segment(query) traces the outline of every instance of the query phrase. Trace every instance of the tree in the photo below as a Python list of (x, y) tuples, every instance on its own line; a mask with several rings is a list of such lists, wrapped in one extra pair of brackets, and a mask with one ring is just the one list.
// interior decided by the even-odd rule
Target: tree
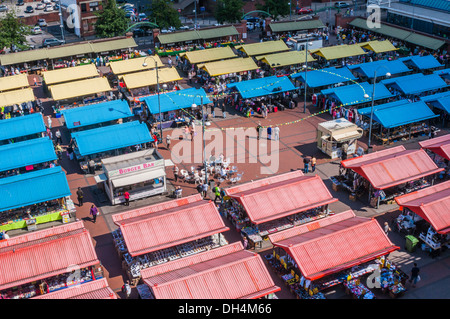
[(272, 19), (276, 19), (280, 16), (284, 16), (289, 15), (290, 11), (289, 1), (293, 1), (291, 0), (265, 0), (263, 5), (259, 3), (255, 5), (257, 10), (262, 10), (268, 12), (274, 18)]
[(242, 10), (244, 3), (240, 0), (218, 0), (216, 5), (215, 16), (216, 20), (221, 24), (225, 22), (231, 23), (235, 23), (240, 21), (242, 16)]
[(171, 27), (177, 28), (181, 28), (181, 23), (178, 11), (172, 7), (171, 1), (166, 0), (153, 0), (151, 4), (150, 12), (151, 10), (150, 19), (162, 29), (167, 29)]
[(96, 33), (98, 37), (107, 38), (123, 35), (126, 30), (127, 30), (129, 21), (130, 21), (125, 15), (125, 11), (117, 6), (116, 0), (107, 0), (106, 4), (103, 6), (103, 10), (95, 13), (97, 19), (95, 23), (95, 27)]
[(31, 34), (31, 28), (23, 23), (23, 22), (16, 17), (14, 11), (10, 11), (2, 18), (0, 18), (0, 50), (6, 47), (11, 49), (13, 51), (16, 49), (23, 50), (29, 48), (26, 38), (27, 35)]

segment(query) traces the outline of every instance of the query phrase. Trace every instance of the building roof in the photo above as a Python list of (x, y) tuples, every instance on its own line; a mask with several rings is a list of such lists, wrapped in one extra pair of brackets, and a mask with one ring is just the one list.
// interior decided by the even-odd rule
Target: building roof
[(233, 50), (228, 46), (224, 47), (220, 47), (212, 48), (201, 50), (190, 51), (180, 54), (180, 56), (185, 56), (188, 61), (192, 64), (195, 64), (208, 62), (226, 59), (233, 58), (237, 57)]
[(61, 112), (64, 117), (65, 123), (68, 129), (71, 129), (116, 120), (133, 116), (127, 101), (123, 100), (113, 100), (111, 101), (105, 102), (79, 107), (64, 109)]
[(415, 67), (420, 70), (426, 70), (428, 69), (442, 67), (443, 65), (439, 63), (437, 59), (432, 55), (421, 56), (417, 55), (415, 56), (411, 56), (399, 58), (398, 60), (404, 62), (406, 65), (410, 65)]
[(69, 99), (73, 98), (90, 96), (94, 95), (98, 93), (108, 92), (112, 90), (107, 78), (105, 77), (97, 77), (99, 78), (86, 79), (77, 81), (73, 81), (68, 83), (63, 83), (50, 86), (49, 90), (54, 101)]
[[(128, 89), (132, 89), (150, 86), (158, 84), (157, 78), (157, 74), (155, 69), (151, 70), (139, 72), (126, 74), (123, 75), (122, 79)], [(164, 83), (182, 80), (182, 78), (176, 68), (159, 68), (158, 71), (159, 84)]]
[(289, 51), (290, 49), (283, 40), (277, 40), (275, 41), (267, 41), (248, 44), (237, 46), (235, 48), (245, 53), (249, 56), (260, 56), (266, 54), (285, 51)]
[(42, 76), (46, 84), (47, 85), (51, 85), (79, 80), (96, 77), (100, 77), (98, 71), (95, 64), (90, 64), (73, 67), (58, 69), (42, 72)]
[(272, 68), (287, 66), (292, 65), (302, 64), (306, 62), (312, 62), (317, 60), (308, 53), (307, 60), (305, 56), (305, 51), (286, 51), (288, 52), (275, 53), (261, 56), (257, 56), (256, 59), (262, 61), (268, 65)]
[(353, 45), (339, 45), (328, 47), (323, 47), (318, 49), (310, 50), (311, 54), (315, 55), (314, 54), (324, 58), (327, 60), (333, 60), (343, 58), (363, 55), (368, 54), (357, 44)]
[[(338, 68), (334, 67), (327, 68), (314, 70), (309, 70), (306, 75), (307, 85), (310, 87), (319, 87), (348, 82), (358, 80), (351, 72), (347, 67), (342, 67)], [(305, 72), (299, 72), (291, 75), (292, 78), (298, 78), (298, 80), (304, 82)]]
[(227, 88), (236, 88), (237, 90), (244, 99), (270, 95), (289, 91), (296, 90), (296, 88), (291, 81), (287, 76), (270, 76), (268, 77), (260, 78), (244, 81), (227, 84)]
[(69, 267), (76, 265), (81, 268), (91, 266), (99, 263), (89, 231), (84, 228), (82, 221), (71, 223), (13, 237), (7, 240), (0, 241), (0, 260), (4, 260), (0, 264), (0, 288), (1, 290), (29, 283), (61, 274), (70, 272)]
[(291, 230), (287, 230), (274, 235), (268, 236), (274, 246), (283, 248), (294, 260), (303, 276), (309, 280), (316, 280), (377, 258), (400, 248), (393, 245), (382, 229), (377, 220), (356, 216), (351, 210), (318, 220), (319, 221), (298, 226)]
[[(334, 97), (339, 100), (342, 105), (346, 106), (359, 104), (368, 102), (372, 100), (373, 85), (366, 82), (360, 82), (362, 83), (353, 84), (329, 89), (321, 90), (324, 95), (330, 95)], [(386, 99), (392, 97), (392, 93), (381, 83), (375, 83), (375, 93), (374, 100)], [(368, 94), (368, 98), (363, 97), (366, 94)]]
[(11, 144), (8, 144), (0, 146), (0, 171), (7, 171), (13, 169), (25, 167), (31, 165), (52, 161), (57, 159), (52, 141), (47, 137), (40, 138), (37, 138)]
[(423, 218), (439, 233), (444, 234), (450, 233), (450, 215), (448, 212), (448, 208), (450, 205), (450, 181), (446, 181), (420, 190), (397, 197), (395, 199), (398, 205), (409, 209)]
[(40, 133), (47, 131), (44, 123), (43, 118), (41, 113), (34, 113), (32, 114), (26, 115), (3, 120), (0, 121), (0, 141)]
[(370, 41), (361, 43), (357, 43), (364, 49), (366, 49), (371, 51), (375, 53), (380, 53), (389, 52), (393, 51), (398, 50), (389, 40), (381, 40), (383, 41), (377, 40), (373, 40), (375, 41)]
[(36, 100), (32, 88), (23, 88), (25, 89), (20, 89), (8, 91), (6, 92), (0, 93), (0, 107), (11, 106), (16, 104), (19, 105), (26, 102), (32, 101)]
[(198, 193), (190, 197), (172, 201), (168, 203), (157, 204), (138, 209), (135, 211), (127, 212), (112, 216), (113, 220), (120, 228), (129, 253), (132, 257), (171, 247), (206, 237), (229, 230), (225, 225), (215, 205), (212, 201), (204, 201)]
[(161, 113), (177, 110), (184, 109), (190, 109), (193, 103), (200, 105), (202, 101), (200, 97), (197, 94), (203, 97), (203, 104), (211, 103), (203, 88), (195, 89), (197, 88), (190, 88), (181, 90), (164, 93), (160, 93), (158, 98), (158, 95), (153, 95), (141, 98), (138, 100), (145, 102), (151, 114), (159, 114), (159, 107), (161, 107)]
[(296, 173), (288, 175), (292, 178), (280, 181), (276, 179), (267, 178), (268, 183), (264, 186), (259, 183), (250, 183), (245, 190), (239, 192), (233, 191), (233, 187), (226, 189), (227, 195), (239, 201), (243, 206), (249, 218), (252, 223), (258, 224), (282, 218), (314, 208), (329, 204), (338, 201), (331, 194), (319, 176), (303, 176), (303, 174)]
[(151, 289), (156, 299), (256, 299), (281, 290), (273, 281), (260, 255), (243, 249), (242, 243), (239, 242), (170, 262), (165, 265), (150, 267), (141, 271), (143, 280)]
[(349, 69), (361, 74), (370, 79), (374, 78), (376, 73), (377, 78), (385, 76), (388, 71), (391, 75), (404, 73), (412, 71), (412, 69), (410, 69), (400, 60), (380, 60), (372, 62), (351, 65), (348, 66)]
[(345, 167), (352, 170), (362, 176), (371, 183), (374, 189), (385, 189), (411, 181), (417, 180), (423, 177), (435, 174), (443, 170), (443, 168), (438, 168), (437, 166), (424, 150), (407, 150), (402, 146), (399, 146), (369, 154), (358, 157), (345, 160), (340, 163)]
[(270, 30), (275, 33), (280, 32), (295, 31), (308, 30), (317, 29), (321, 29), (326, 27), (320, 19), (314, 20), (316, 19), (313, 19), (309, 20), (294, 21), (284, 22), (271, 22), (269, 25)]
[(446, 134), (446, 135), (441, 136), (419, 142), (419, 144), (422, 148), (427, 149), (431, 151), (448, 160), (450, 160), (450, 134)]
[(22, 51), (13, 53), (5, 54), (0, 55), (0, 64), (3, 66), (13, 65), (23, 63), (48, 59), (47, 48), (38, 49)]
[(149, 142), (153, 139), (147, 126), (145, 123), (139, 123), (139, 121), (133, 121), (120, 124), (110, 125), (103, 127), (82, 131), (71, 133), (72, 138), (76, 141), (77, 146), (80, 152), (81, 156), (96, 154), (112, 150), (124, 148), (126, 147)]
[[(143, 71), (155, 68), (155, 60), (158, 67), (165, 66), (158, 55), (154, 55), (152, 56), (147, 56), (136, 58), (124, 60), (109, 62), (109, 66), (112, 72), (116, 75), (120, 75), (137, 72), (139, 71)], [(146, 65), (145, 67), (143, 66), (144, 62)]]
[(117, 299), (117, 296), (114, 292), (109, 286), (106, 278), (100, 278), (102, 279), (95, 280), (70, 287), (34, 297), (30, 299), (98, 299)]
[(24, 74), (9, 76), (0, 77), (0, 92), (3, 92), (18, 89), (29, 87), (28, 76), (28, 75), (24, 73)]
[(202, 64), (197, 64), (198, 68), (204, 69), (210, 76), (217, 76), (226, 74), (244, 72), (258, 69), (258, 67), (251, 57), (246, 58), (237, 58), (219, 61), (215, 61)]

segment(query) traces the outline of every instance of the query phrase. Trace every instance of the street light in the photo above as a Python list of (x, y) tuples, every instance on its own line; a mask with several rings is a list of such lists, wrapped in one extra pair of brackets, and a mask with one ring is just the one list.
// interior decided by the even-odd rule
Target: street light
[[(382, 67), (389, 71), (387, 67), (383, 65), (381, 65), (375, 70), (374, 75), (374, 77), (372, 95), (371, 113), (370, 117), (369, 130), (368, 150), (368, 153), (372, 147), (371, 143), (372, 125), (373, 120), (374, 104), (375, 89), (377, 74), (378, 69)], [(391, 74), (390, 72), (386, 72), (385, 76), (390, 78)], [(365, 96), (367, 95), (366, 93)]]
[(161, 141), (163, 137), (162, 128), (162, 117), (161, 113), (160, 96), (159, 97), (160, 91), (159, 84), (158, 65), (156, 59), (152, 56), (147, 56), (144, 60), (143, 64), (142, 65), (143, 67), (147, 67), (147, 63), (146, 62), (147, 58), (151, 58), (154, 61), (155, 65), (156, 72), (157, 86), (157, 96), (158, 100), (159, 116), (160, 135)]
[(308, 44), (310, 45), (314, 44), (311, 42), (308, 43), (308, 41), (312, 38), (307, 38), (306, 40), (305, 57), (305, 65), (303, 65), (304, 70), (305, 68), (305, 73), (304, 77), (305, 83), (304, 102), (304, 113), (306, 113), (306, 109), (307, 91), (307, 68), (308, 59), (307, 61), (308, 53)]
[[(206, 155), (205, 136), (205, 120), (203, 102), (203, 96), (199, 94), (196, 94), (194, 97), (194, 103), (196, 97), (200, 97), (201, 101), (201, 105), (202, 119), (202, 135), (204, 156), (203, 162), (205, 173), (205, 184), (207, 184), (208, 180), (207, 168), (206, 161)], [(193, 110), (194, 109), (198, 107), (197, 104), (193, 103), (192, 106)]]

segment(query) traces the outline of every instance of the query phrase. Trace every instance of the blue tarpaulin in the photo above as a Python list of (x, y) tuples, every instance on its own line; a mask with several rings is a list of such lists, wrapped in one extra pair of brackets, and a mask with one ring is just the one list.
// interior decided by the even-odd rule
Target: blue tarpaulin
[(434, 74), (438, 74), (440, 76), (445, 80), (450, 80), (450, 68), (446, 68), (448, 69), (444, 69), (433, 71)]
[[(379, 105), (374, 105), (374, 113), (376, 110), (380, 110), (393, 107), (400, 105), (411, 103), (406, 99), (402, 99), (397, 101), (386, 103)], [(371, 112), (371, 107), (366, 107), (364, 108), (358, 109), (358, 114), (368, 116), (370, 116)]]
[(85, 106), (62, 110), (61, 113), (63, 114), (67, 128), (69, 129), (91, 125), (116, 120), (133, 116), (127, 101), (123, 100), (114, 100), (107, 102), (99, 103)]
[(237, 90), (244, 99), (265, 96), (273, 94), (295, 90), (296, 88), (287, 76), (271, 76), (267, 77), (244, 81), (227, 84), (227, 88), (236, 88)]
[[(344, 86), (339, 87), (330, 89), (322, 90), (321, 93), (330, 97), (335, 98), (344, 106), (354, 105), (364, 103), (370, 102), (372, 99), (373, 85), (366, 82), (362, 82), (362, 83)], [(386, 87), (380, 83), (376, 83), (375, 86), (375, 93), (374, 100), (378, 100), (388, 98), (393, 96)], [(368, 93), (369, 97), (367, 99), (363, 96)]]
[(442, 92), (430, 95), (425, 96), (421, 96), (420, 99), (422, 101), (427, 102), (425, 103), (436, 101), (441, 98), (444, 97), (450, 96), (450, 91), (445, 91), (447, 92)]
[(44, 169), (24, 174), (7, 177), (0, 179), (0, 211), (4, 211), (27, 206), (51, 200), (62, 198), (71, 194), (65, 173), (62, 170), (60, 166), (55, 166), (57, 167)]
[[(307, 82), (307, 86), (312, 88), (325, 86), (332, 85), (340, 83), (344, 83), (357, 80), (357, 79), (347, 67), (338, 68), (334, 67), (325, 68), (324, 69), (308, 71), (306, 77)], [(299, 82), (300, 81), (304, 83), (305, 72), (299, 72), (291, 75), (292, 78), (298, 78)]]
[(447, 87), (447, 85), (443, 79), (439, 75), (435, 74), (430, 74), (424, 76), (420, 78), (403, 80), (405, 79), (395, 79), (394, 83), (390, 84), (396, 89), (399, 90), (405, 94), (419, 94), (424, 92), (431, 91)]
[(386, 60), (377, 61), (359, 64), (353, 65), (348, 66), (349, 69), (354, 71), (365, 76), (370, 79), (375, 78), (375, 72), (377, 72), (377, 78), (385, 76), (388, 71), (391, 74), (399, 74), (408, 72), (412, 70), (407, 67), (402, 61), (398, 60), (394, 60), (390, 61)]
[(397, 60), (403, 61), (405, 64), (413, 66), (419, 69), (420, 70), (424, 70), (443, 66), (437, 60), (434, 56), (430, 55), (423, 56), (415, 55), (417, 56), (412, 56), (400, 58)]
[(148, 142), (153, 139), (146, 124), (138, 121), (134, 121), (113, 125), (77, 132), (71, 134), (72, 138), (75, 139), (79, 151), (82, 156), (90, 155), (131, 146)]
[(47, 131), (44, 123), (43, 118), (41, 113), (33, 113), (33, 114), (22, 116), (12, 118), (4, 120), (0, 120), (0, 141), (39, 133)]
[(431, 102), (431, 105), (435, 107), (445, 111), (450, 114), (450, 96), (445, 96), (447, 97), (442, 97), (433, 102)]
[(57, 159), (53, 145), (53, 142), (48, 137), (44, 137), (0, 146), (0, 172), (23, 167), (55, 160)]
[(159, 106), (160, 104), (161, 109), (161, 113), (183, 109), (190, 109), (192, 106), (192, 104), (201, 105), (201, 99), (198, 95), (203, 96), (203, 104), (211, 103), (211, 100), (209, 100), (203, 88), (198, 89), (194, 88), (190, 88), (188, 89), (184, 89), (182, 90), (159, 94), (160, 103), (158, 104), (158, 95), (154, 95), (146, 97), (141, 98), (138, 100), (145, 102), (151, 114), (159, 114)]
[(424, 74), (420, 73), (413, 73), (415, 74), (411, 74), (397, 77), (389, 78), (382, 80), (379, 82), (385, 85), (389, 85), (394, 83), (397, 81), (404, 81), (412, 79), (418, 79), (424, 77)]

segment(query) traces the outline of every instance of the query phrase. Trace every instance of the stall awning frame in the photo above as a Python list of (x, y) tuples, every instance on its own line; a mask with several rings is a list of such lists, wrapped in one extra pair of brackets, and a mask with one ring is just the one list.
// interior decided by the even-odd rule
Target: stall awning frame
[(450, 160), (450, 134), (446, 134), (446, 135), (441, 136), (419, 142), (419, 144), (423, 149), (427, 149), (440, 156), (448, 160)]

